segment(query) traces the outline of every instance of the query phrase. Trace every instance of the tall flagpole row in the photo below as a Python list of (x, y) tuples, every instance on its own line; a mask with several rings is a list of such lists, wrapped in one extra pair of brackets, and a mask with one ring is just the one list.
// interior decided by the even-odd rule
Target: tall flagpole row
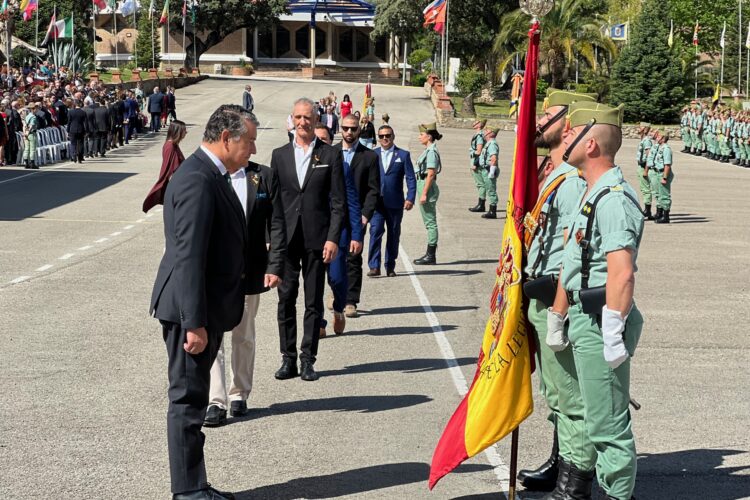
[[(137, 41), (138, 37), (136, 33), (134, 44), (133, 54), (134, 53), (135, 66), (136, 70), (139, 66), (138, 65)], [(133, 20), (134, 24), (134, 28), (137, 32), (138, 28), (137, 23), (137, 3), (134, 3)]]
[(113, 34), (115, 49), (115, 66), (119, 71), (119, 54), (118, 39), (117, 22), (116, 3), (113, 9)]

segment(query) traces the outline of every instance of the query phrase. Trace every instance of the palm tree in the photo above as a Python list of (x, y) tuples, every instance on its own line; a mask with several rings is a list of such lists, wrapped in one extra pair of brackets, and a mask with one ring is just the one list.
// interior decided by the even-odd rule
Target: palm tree
[[(565, 82), (569, 68), (575, 63), (575, 59), (579, 54), (591, 69), (597, 69), (599, 62), (596, 57), (597, 51), (601, 57), (608, 54), (613, 56), (617, 55), (617, 47), (603, 32), (602, 28), (606, 22), (601, 15), (587, 15), (584, 0), (559, 0), (554, 7), (542, 20), (542, 31), (540, 51), (540, 62), (550, 76), (553, 87), (560, 88)], [(496, 67), (496, 76), (502, 75), (510, 63), (516, 56), (525, 54), (529, 17), (519, 9), (503, 17), (500, 29), (494, 40), (493, 49), (500, 64)]]

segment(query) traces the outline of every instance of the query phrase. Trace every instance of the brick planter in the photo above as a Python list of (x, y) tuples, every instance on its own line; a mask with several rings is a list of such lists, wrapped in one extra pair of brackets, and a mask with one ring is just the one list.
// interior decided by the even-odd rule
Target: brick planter
[(88, 76), (90, 82), (92, 83), (96, 83), (100, 81), (99, 74), (97, 73), (90, 73)]
[(315, 68), (305, 67), (301, 69), (303, 78), (312, 79), (319, 78), (325, 76), (325, 72), (324, 68), (317, 67)]
[(114, 71), (113, 70), (111, 83), (115, 84), (119, 84), (123, 83), (122, 77), (122, 73), (119, 71)]
[(131, 81), (138, 82), (138, 81), (142, 81), (141, 74), (142, 73), (138, 70), (134, 70), (132, 73)]
[(252, 73), (252, 69), (248, 67), (236, 66), (231, 68), (231, 75), (234, 76), (250, 76)]
[(150, 68), (148, 71), (148, 75), (149, 79), (157, 79), (158, 77), (158, 70), (155, 68)]

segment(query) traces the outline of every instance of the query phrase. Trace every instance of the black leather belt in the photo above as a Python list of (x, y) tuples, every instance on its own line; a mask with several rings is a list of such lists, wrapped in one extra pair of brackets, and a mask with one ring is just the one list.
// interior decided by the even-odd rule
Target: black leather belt
[(565, 290), (565, 291), (569, 305), (574, 305), (578, 302), (575, 299), (575, 295), (574, 291)]

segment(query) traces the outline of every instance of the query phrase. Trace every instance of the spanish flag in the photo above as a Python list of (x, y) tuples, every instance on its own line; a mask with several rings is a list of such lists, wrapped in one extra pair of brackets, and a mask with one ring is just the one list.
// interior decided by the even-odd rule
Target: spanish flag
[(158, 23), (160, 26), (168, 23), (169, 9), (169, 0), (165, 0), (165, 1), (162, 13)]
[(539, 23), (535, 22), (529, 33), (529, 45), (526, 58), (525, 82), (521, 97), (513, 167), (508, 198), (506, 223), (502, 235), (501, 252), (490, 302), (490, 316), (486, 325), (476, 373), (468, 392), (449, 421), (436, 447), (432, 461), (429, 480), (430, 490), (443, 477), (468, 458), (476, 455), (516, 429), (534, 410), (531, 390), (532, 352), (532, 334), (526, 320), (522, 287), (524, 220), (526, 213), (534, 207), (538, 193), (536, 178), (536, 150), (533, 146), (536, 127), (535, 95), (538, 77)]

